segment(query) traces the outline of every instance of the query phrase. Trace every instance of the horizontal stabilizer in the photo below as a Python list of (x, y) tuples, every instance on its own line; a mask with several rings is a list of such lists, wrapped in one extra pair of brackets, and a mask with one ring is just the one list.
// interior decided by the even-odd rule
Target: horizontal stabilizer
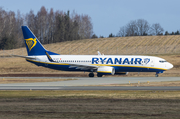
[(15, 57), (19, 57), (29, 59), (36, 59), (36, 57), (32, 56), (27, 56), (15, 55), (11, 55)]

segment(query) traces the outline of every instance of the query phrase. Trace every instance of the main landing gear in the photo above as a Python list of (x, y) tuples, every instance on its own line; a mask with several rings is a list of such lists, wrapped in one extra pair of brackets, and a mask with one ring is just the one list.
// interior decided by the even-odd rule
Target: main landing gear
[(89, 77), (94, 77), (94, 73), (92, 71), (90, 74), (89, 72)]
[(102, 77), (103, 75), (102, 74), (98, 74), (97, 72), (97, 77)]
[[(94, 77), (94, 73), (92, 71), (90, 74), (89, 72), (89, 77)], [(98, 74), (97, 72), (97, 77), (102, 77), (103, 75), (102, 74)]]

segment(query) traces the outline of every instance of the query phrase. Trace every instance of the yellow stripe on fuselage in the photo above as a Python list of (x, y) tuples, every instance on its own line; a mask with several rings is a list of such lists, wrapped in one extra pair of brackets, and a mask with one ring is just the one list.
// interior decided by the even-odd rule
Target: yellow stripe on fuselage
[(96, 71), (99, 73), (112, 73), (109, 71)]
[(68, 65), (70, 64), (62, 63), (55, 63), (47, 62), (37, 61), (35, 60), (25, 59), (32, 62), (41, 63), (48, 64), (61, 65)]

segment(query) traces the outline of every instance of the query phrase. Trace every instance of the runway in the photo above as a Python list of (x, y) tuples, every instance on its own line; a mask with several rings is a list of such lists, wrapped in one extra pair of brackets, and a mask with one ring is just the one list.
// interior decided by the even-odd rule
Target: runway
[[(96, 85), (115, 84), (128, 84), (130, 80), (131, 83), (144, 82), (150, 81), (151, 82), (173, 81), (180, 81), (180, 78), (178, 77), (104, 77), (100, 78), (94, 77), (96, 78), (82, 77), (68, 77), (68, 80), (70, 78), (79, 79), (77, 80), (60, 81), (52, 82), (47, 82), (29, 83), (22, 83), (4, 84), (0, 84), (0, 90), (180, 90), (180, 87), (176, 86), (178, 87), (145, 87), (121, 86), (96, 86)], [(50, 78), (50, 77), (31, 77), (32, 78)], [(10, 78), (26, 78), (24, 77), (7, 77)], [(67, 77), (56, 77), (57, 79), (58, 78), (67, 79)], [(56, 78), (55, 77), (51, 77), (52, 78)]]
[(122, 87), (118, 86), (2, 86), (1, 85), (0, 90), (31, 90), (29, 91), (34, 90), (175, 90), (173, 91), (178, 90), (180, 90), (180, 87), (176, 86), (166, 87), (148, 87), (126, 86), (120, 86)]

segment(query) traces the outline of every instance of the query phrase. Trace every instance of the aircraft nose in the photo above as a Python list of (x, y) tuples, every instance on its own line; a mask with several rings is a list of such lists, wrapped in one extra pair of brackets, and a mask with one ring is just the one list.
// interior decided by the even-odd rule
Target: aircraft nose
[(173, 65), (170, 63), (167, 64), (167, 69), (169, 69), (173, 68)]

